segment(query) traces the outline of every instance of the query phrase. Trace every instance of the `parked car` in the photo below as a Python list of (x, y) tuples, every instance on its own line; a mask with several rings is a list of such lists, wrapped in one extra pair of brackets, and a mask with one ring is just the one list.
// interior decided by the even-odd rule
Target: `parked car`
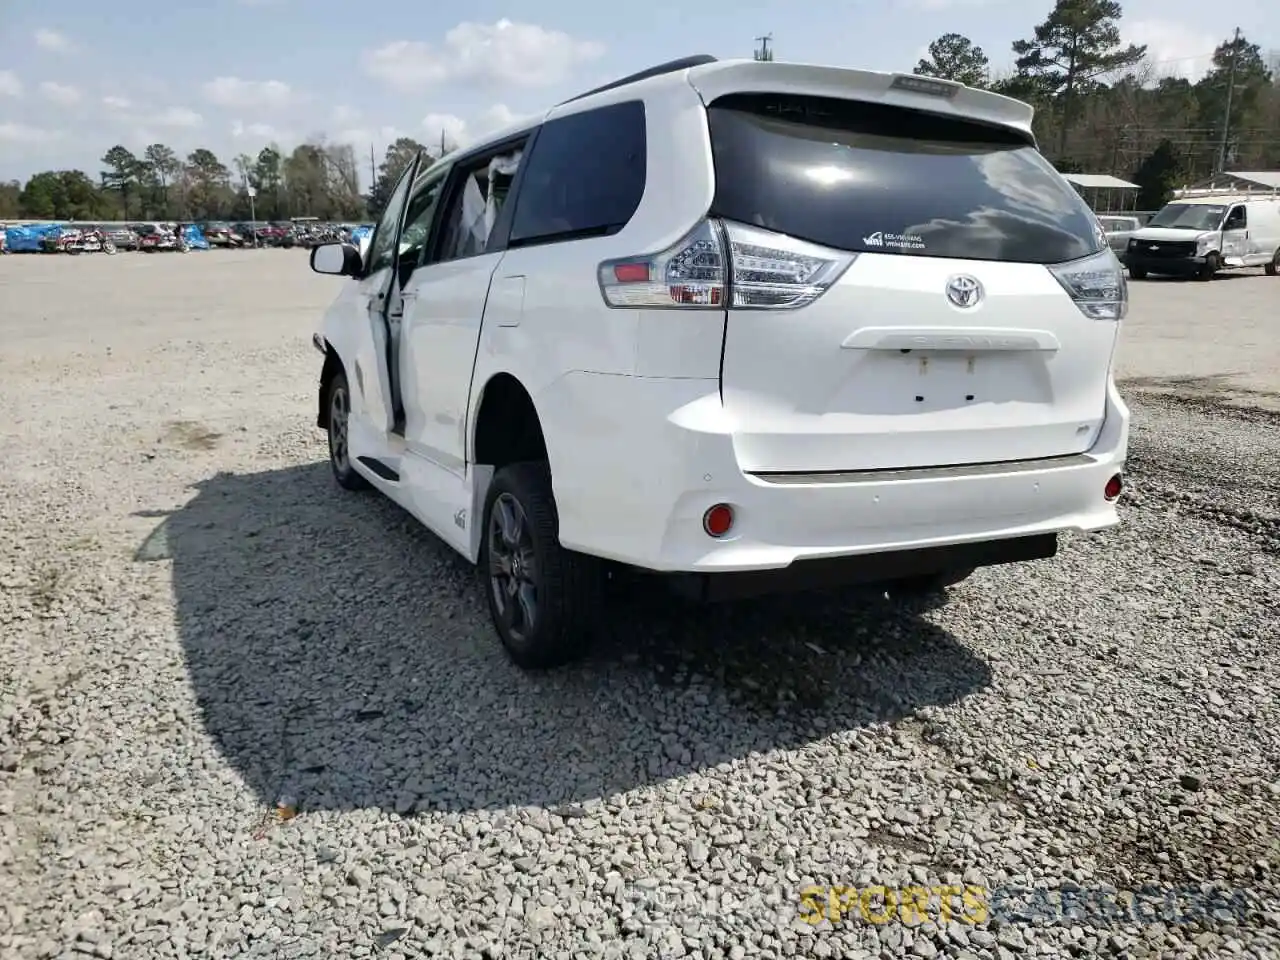
[(1130, 236), (1141, 227), (1141, 221), (1139, 217), (1111, 215), (1100, 215), (1098, 219), (1106, 235), (1109, 247), (1123, 263)]
[(310, 251), (315, 272), (349, 278), (313, 335), (322, 356), (317, 413), (339, 486), (381, 490), (479, 568), (494, 626), (512, 660), (530, 669), (575, 658), (601, 623), (608, 572), (617, 566), (651, 572), (702, 600), (848, 583), (885, 582), (892, 591), (940, 592), (981, 566), (1053, 557), (1059, 533), (1116, 525), (1130, 415), (1110, 374), (1118, 327), (1129, 305), (1123, 271), (1082, 198), (1035, 148), (1030, 105), (945, 80), (834, 68), (696, 57), (655, 68), (586, 93), (436, 162), (419, 153), (397, 183), (367, 251), (336, 242)]
[(143, 225), (138, 228), (140, 239), (139, 249), (144, 252), (177, 251), (185, 252), (187, 248), (185, 241), (180, 242), (176, 230), (176, 225), (151, 223)]
[(107, 237), (107, 228), (103, 225), (94, 225), (81, 227), (78, 236), (66, 243), (63, 251), (69, 254), (94, 253), (102, 252), (111, 255), (117, 254), (118, 249), (114, 242)]
[(120, 251), (135, 251), (139, 249), (139, 236), (135, 229), (129, 225), (113, 224), (102, 225), (104, 239), (109, 241)]
[(1273, 276), (1280, 272), (1280, 196), (1221, 193), (1174, 200), (1161, 209), (1147, 224), (1132, 235), (1126, 248), (1126, 262), (1130, 277), (1143, 280), (1148, 274), (1192, 276), (1210, 281), (1223, 269), (1262, 266), (1267, 274)]
[(276, 224), (264, 224), (256, 228), (256, 234), (260, 246), (279, 246), (289, 229), (288, 225), (283, 226)]
[(210, 247), (224, 247), (229, 248), (242, 246), (243, 240), (229, 224), (218, 222), (202, 224), (201, 229)]
[(81, 231), (78, 227), (62, 226), (52, 230), (40, 239), (41, 252), (50, 253), (61, 253), (66, 252), (67, 245), (78, 241)]

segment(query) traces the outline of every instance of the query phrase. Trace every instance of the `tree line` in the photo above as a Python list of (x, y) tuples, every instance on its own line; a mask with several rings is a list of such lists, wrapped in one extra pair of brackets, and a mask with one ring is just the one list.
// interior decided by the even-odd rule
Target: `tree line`
[(1123, 11), (1117, 0), (1057, 0), (1046, 19), (1033, 28), (1031, 37), (1013, 42), (1014, 67), (998, 76), (984, 51), (962, 35), (950, 32), (936, 39), (914, 69), (915, 74), (956, 80), (1028, 101), (1036, 108), (1034, 127), (1043, 151), (1061, 172), (1112, 174), (1141, 186), (1135, 208), (1147, 210), (1160, 208), (1175, 188), (1225, 170), (1280, 170), (1280, 78), (1272, 75), (1258, 45), (1236, 32), (1216, 46), (1207, 72), (1195, 83), (1177, 74), (1179, 65), (1152, 60), (1144, 46), (1122, 43), (1119, 27)]
[(369, 194), (361, 194), (354, 147), (328, 143), (318, 136), (286, 153), (277, 145), (266, 146), (255, 156), (241, 154), (226, 164), (207, 148), (198, 148), (182, 159), (167, 144), (151, 144), (139, 156), (121, 144), (110, 148), (101, 159), (102, 169), (96, 179), (82, 170), (54, 170), (37, 173), (25, 182), (0, 183), (0, 219), (209, 221), (214, 220), (280, 220), (295, 216), (312, 216), (331, 221), (364, 221), (383, 207), (400, 174), (417, 151), (427, 149), (415, 140), (403, 137), (388, 147)]
[[(1280, 85), (1268, 69), (1259, 46), (1240, 34), (1224, 39), (1212, 53), (1210, 69), (1195, 83), (1177, 74), (1176, 65), (1151, 60), (1145, 47), (1121, 42), (1122, 7), (1116, 0), (1057, 0), (1045, 20), (1033, 27), (1029, 37), (1013, 42), (1014, 68), (997, 75), (984, 51), (958, 32), (937, 37), (914, 69), (915, 74), (957, 80), (1024, 100), (1036, 107), (1035, 130), (1043, 151), (1062, 172), (1108, 173), (1141, 185), (1137, 209), (1158, 209), (1177, 186), (1223, 169), (1257, 170), (1280, 169)], [(210, 149), (196, 149), (183, 160), (166, 144), (151, 144), (139, 156), (119, 144), (106, 152), (97, 178), (79, 170), (43, 171), (22, 182), (0, 183), (0, 219), (248, 219), (252, 209), (260, 220), (312, 215), (326, 220), (359, 220), (377, 216), (405, 165), (424, 145), (408, 137), (389, 145), (367, 194), (360, 194), (356, 153), (351, 146), (330, 144), (318, 136), (286, 153), (276, 144), (224, 164)]]

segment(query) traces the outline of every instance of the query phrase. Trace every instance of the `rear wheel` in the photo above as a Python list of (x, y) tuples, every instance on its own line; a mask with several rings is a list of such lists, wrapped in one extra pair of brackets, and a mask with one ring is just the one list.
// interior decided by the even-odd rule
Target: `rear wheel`
[(345, 489), (355, 491), (369, 489), (371, 485), (365, 478), (355, 471), (352, 465), (349, 446), (350, 391), (345, 373), (337, 372), (330, 383), (328, 394), (328, 438), (331, 468), (338, 484)]
[(1264, 271), (1267, 276), (1276, 276), (1280, 271), (1280, 249), (1277, 249), (1273, 256), (1272, 260), (1264, 266)]
[(511, 660), (524, 669), (547, 669), (565, 664), (585, 655), (600, 615), (605, 578), (602, 564), (596, 559), (564, 549), (558, 541), (558, 519), (549, 470), (545, 463), (525, 462), (502, 467), (493, 477), (483, 510), (480, 570), (492, 621)]

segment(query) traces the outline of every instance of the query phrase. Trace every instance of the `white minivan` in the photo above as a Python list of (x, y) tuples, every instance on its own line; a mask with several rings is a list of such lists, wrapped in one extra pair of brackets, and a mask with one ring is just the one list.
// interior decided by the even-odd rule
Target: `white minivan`
[(1280, 268), (1280, 195), (1214, 194), (1181, 198), (1170, 202), (1128, 240), (1124, 261), (1132, 278), (1143, 279), (1149, 274), (1197, 277), (1209, 281), (1223, 269), (1262, 266), (1267, 274), (1275, 276)]
[(314, 271), (349, 277), (313, 339), (322, 356), (317, 425), (327, 431), (332, 469), (340, 486), (381, 490), (480, 568), (495, 629), (514, 662), (529, 668), (562, 663), (579, 653), (604, 616), (606, 578), (618, 565), (659, 575), (704, 599), (872, 581), (899, 589), (942, 590), (984, 565), (1051, 558), (1061, 531), (1094, 531), (1116, 524), (1130, 420), (1112, 377), (1112, 360), (1128, 300), (1124, 273), (1088, 206), (1036, 149), (1028, 104), (948, 81), (816, 66), (693, 58), (662, 65), (577, 97), (434, 162), (420, 155), (406, 169), (366, 248), (329, 243), (311, 251)]

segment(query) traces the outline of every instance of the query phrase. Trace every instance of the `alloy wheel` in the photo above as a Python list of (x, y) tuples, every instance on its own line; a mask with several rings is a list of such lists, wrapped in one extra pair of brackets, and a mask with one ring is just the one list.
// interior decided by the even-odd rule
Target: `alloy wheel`
[(498, 617), (509, 636), (518, 641), (526, 639), (537, 628), (538, 614), (537, 564), (532, 539), (531, 525), (519, 501), (509, 493), (501, 493), (492, 505), (488, 534), (489, 578), (494, 604)]
[(331, 458), (339, 471), (344, 472), (348, 469), (348, 452), (349, 402), (346, 387), (338, 386), (333, 390), (330, 402), (329, 431), (329, 439)]

